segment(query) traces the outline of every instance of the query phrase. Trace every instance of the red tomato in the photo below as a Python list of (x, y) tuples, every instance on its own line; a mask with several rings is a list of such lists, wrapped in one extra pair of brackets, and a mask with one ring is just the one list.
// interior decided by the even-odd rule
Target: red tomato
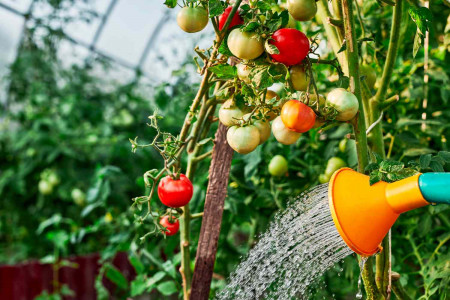
[(288, 66), (299, 64), (307, 55), (309, 51), (309, 41), (305, 34), (296, 29), (288, 28), (283, 28), (274, 32), (270, 41), (270, 43), (277, 47), (280, 53), (278, 54), (271, 54), (272, 59), (277, 62), (282, 63)]
[(301, 102), (297, 100), (290, 100), (283, 105), (281, 113), (281, 118), (284, 124), (287, 128), (296, 132), (301, 133), (305, 132), (311, 129), (315, 125), (316, 116), (313, 110), (308, 106)]
[(173, 180), (171, 176), (167, 176), (160, 180), (158, 187), (158, 195), (162, 203), (166, 206), (176, 208), (184, 206), (188, 204), (192, 197), (193, 193), (193, 186), (191, 182), (184, 174), (180, 174), (179, 180)]
[(169, 231), (165, 231), (165, 233), (167, 236), (171, 236), (175, 234), (179, 231), (179, 221), (173, 216), (172, 215), (172, 220), (169, 219), (169, 216), (165, 216), (161, 218), (159, 223)]
[[(222, 30), (232, 10), (232, 6), (228, 6), (230, 7), (227, 7), (222, 15), (220, 15), (219, 20), (219, 30)], [(240, 17), (239, 12), (238, 10), (233, 17), (229, 26), (228, 29), (230, 29), (235, 26), (243, 24), (243, 19)]]

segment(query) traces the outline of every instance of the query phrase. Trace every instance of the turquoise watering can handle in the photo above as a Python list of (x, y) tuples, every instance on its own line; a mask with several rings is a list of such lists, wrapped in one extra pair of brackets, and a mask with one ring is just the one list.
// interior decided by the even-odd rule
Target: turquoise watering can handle
[(433, 203), (450, 204), (450, 173), (426, 173), (419, 176), (419, 187), (423, 196), (428, 202)]

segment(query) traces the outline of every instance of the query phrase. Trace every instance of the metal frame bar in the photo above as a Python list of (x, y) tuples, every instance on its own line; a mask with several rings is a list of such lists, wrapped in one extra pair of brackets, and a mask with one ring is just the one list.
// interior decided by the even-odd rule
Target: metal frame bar
[[(130, 63), (123, 59), (105, 53), (96, 48), (96, 45), (104, 30), (106, 24), (111, 14), (119, 0), (111, 0), (105, 13), (102, 17), (99, 26), (98, 26), (93, 39), (90, 44), (76, 39), (64, 33), (64, 39), (75, 45), (79, 45), (100, 56), (128, 69), (136, 71), (136, 73), (142, 74), (149, 78), (147, 73), (142, 71), (142, 66), (147, 58), (149, 53), (157, 39), (161, 30), (170, 18), (170, 12), (168, 11), (163, 15), (152, 32), (144, 49), (137, 65)], [(0, 1), (0, 7), (14, 14), (24, 18), (24, 32), (26, 29), (26, 24), (28, 20), (33, 19), (32, 12), (36, 0), (32, 1), (26, 14)], [(22, 33), (21, 42), (24, 35)]]

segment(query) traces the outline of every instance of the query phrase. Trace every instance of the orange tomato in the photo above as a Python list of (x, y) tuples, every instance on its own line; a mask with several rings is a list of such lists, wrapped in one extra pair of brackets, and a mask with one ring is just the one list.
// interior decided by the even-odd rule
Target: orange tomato
[(316, 116), (313, 110), (308, 106), (301, 102), (297, 100), (290, 100), (283, 105), (281, 113), (281, 118), (284, 124), (287, 128), (296, 132), (301, 133), (305, 132), (311, 129), (315, 125)]

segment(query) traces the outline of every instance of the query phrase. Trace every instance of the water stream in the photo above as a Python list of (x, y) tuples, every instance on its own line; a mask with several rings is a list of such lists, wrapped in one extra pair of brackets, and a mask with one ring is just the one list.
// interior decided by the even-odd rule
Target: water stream
[(216, 299), (221, 300), (232, 300), (275, 299), (279, 300), (296, 299), (307, 299), (310, 292), (308, 287), (322, 274), (336, 263), (352, 253), (339, 235), (333, 223), (328, 204), (328, 184), (320, 185), (290, 201), (288, 208), (276, 214), (267, 231), (260, 236), (258, 244), (251, 250), (246, 258), (231, 276), (228, 284), (218, 295)]

